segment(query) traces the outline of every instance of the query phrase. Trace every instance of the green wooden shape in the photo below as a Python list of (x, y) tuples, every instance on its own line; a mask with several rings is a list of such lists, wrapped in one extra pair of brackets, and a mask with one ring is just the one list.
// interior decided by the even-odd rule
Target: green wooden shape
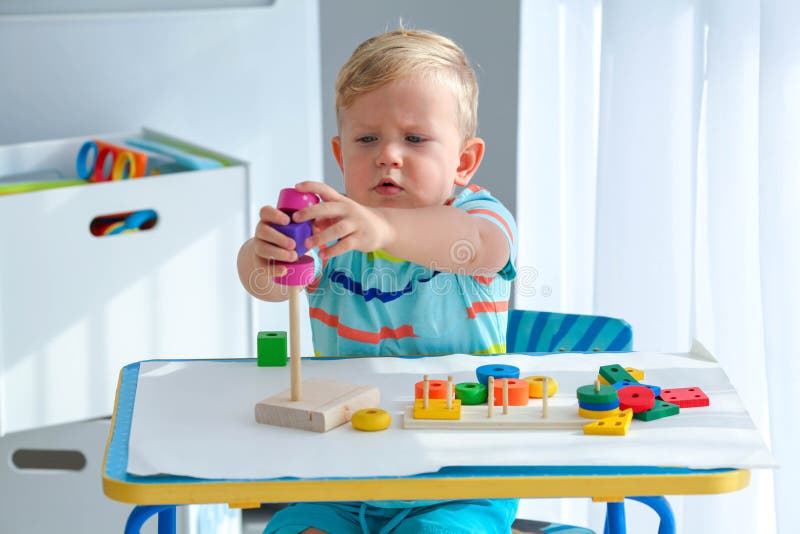
[(612, 386), (608, 385), (600, 384), (598, 391), (593, 384), (581, 386), (577, 389), (578, 401), (589, 404), (604, 404), (618, 400), (618, 393)]
[(466, 382), (462, 383), (456, 384), (455, 389), (455, 395), (457, 399), (461, 400), (462, 405), (476, 405), (481, 404), (487, 401), (488, 395), (487, 387), (479, 383)]
[(679, 406), (662, 400), (656, 399), (655, 403), (653, 408), (642, 412), (634, 413), (633, 417), (639, 420), (650, 421), (678, 414), (680, 410)]
[(600, 366), (599, 373), (609, 384), (613, 384), (622, 380), (627, 380), (635, 384), (639, 382), (625, 370), (624, 366), (617, 364)]
[(259, 367), (280, 366), (286, 366), (288, 361), (287, 356), (287, 333), (284, 331), (263, 331), (258, 333), (257, 340), (257, 363)]

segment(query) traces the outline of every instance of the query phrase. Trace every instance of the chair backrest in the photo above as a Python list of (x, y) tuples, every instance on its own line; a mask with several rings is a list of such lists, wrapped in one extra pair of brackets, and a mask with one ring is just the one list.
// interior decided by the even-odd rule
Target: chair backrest
[(597, 351), (632, 351), (632, 327), (622, 319), (591, 315), (569, 314), (522, 310), (509, 310), (506, 346), (507, 352), (549, 352), (572, 351), (580, 352)]

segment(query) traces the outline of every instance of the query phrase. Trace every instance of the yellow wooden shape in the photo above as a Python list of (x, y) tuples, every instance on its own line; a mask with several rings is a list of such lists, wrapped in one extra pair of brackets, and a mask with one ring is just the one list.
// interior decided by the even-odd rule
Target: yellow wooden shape
[(619, 409), (615, 408), (611, 410), (599, 411), (587, 410), (578, 406), (578, 414), (582, 417), (592, 419), (602, 419), (613, 416), (619, 413)]
[(633, 417), (633, 413), (632, 409), (626, 409), (614, 416), (605, 418), (588, 424), (583, 427), (584, 434), (599, 435), (626, 435), (627, 431), (630, 426)]
[[(625, 367), (625, 371), (633, 377), (637, 381), (642, 381), (645, 375), (644, 371), (631, 367)], [(602, 376), (598, 374), (598, 379), (601, 384), (609, 385), (607, 381)]]
[[(545, 376), (529, 376), (524, 378), (529, 384), (529, 397), (534, 398), (543, 398), (543, 384)], [(558, 390), (558, 385), (556, 380), (551, 377), (546, 377), (548, 384), (548, 397), (552, 397)]]
[(415, 419), (435, 419), (456, 420), (461, 418), (461, 403), (460, 399), (452, 399), (452, 409), (447, 410), (447, 399), (429, 399), (428, 404), (428, 408), (423, 408), (423, 399), (416, 399), (414, 405), (414, 410), (413, 415)]
[(376, 408), (369, 408), (360, 410), (354, 413), (351, 420), (351, 424), (355, 429), (363, 431), (377, 431), (384, 430), (390, 426), (391, 422), (391, 416), (387, 411)]

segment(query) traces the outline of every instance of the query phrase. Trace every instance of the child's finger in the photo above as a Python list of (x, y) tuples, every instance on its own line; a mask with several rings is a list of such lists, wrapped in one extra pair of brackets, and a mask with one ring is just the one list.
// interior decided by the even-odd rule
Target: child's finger
[(274, 223), (282, 225), (288, 225), (291, 221), (290, 217), (285, 213), (272, 206), (262, 206), (259, 212), (259, 217), (261, 222), (270, 223)]
[(292, 262), (297, 261), (297, 253), (293, 250), (288, 250), (284, 248), (278, 247), (268, 242), (257, 240), (254, 243), (254, 251), (255, 255), (265, 260), (275, 261)]
[(351, 223), (345, 220), (341, 220), (333, 224), (316, 234), (308, 238), (305, 243), (307, 248), (314, 248), (329, 242), (342, 239), (352, 233), (354, 229)]
[(295, 188), (300, 192), (304, 192), (314, 193), (320, 196), (323, 201), (328, 202), (339, 200), (345, 197), (328, 185), (321, 182), (313, 181), (305, 181), (296, 184)]
[(294, 213), (292, 217), (295, 222), (301, 222), (309, 220), (314, 220), (329, 219), (341, 217), (348, 213), (348, 204), (341, 202), (326, 202), (305, 208)]
[(354, 241), (350, 238), (339, 239), (339, 241), (331, 246), (324, 249), (320, 250), (319, 254), (321, 259), (329, 259), (355, 249), (354, 248)]
[(289, 250), (294, 250), (296, 247), (294, 240), (280, 232), (268, 224), (264, 223), (259, 223), (254, 234), (256, 239), (264, 242), (269, 243), (281, 248)]

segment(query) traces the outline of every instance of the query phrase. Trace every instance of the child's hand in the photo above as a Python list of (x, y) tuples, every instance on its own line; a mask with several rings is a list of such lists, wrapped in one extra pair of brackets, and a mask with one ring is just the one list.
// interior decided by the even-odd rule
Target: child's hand
[(293, 239), (283, 234), (271, 226), (271, 224), (285, 225), (291, 222), (288, 215), (272, 206), (263, 206), (258, 214), (260, 219), (255, 230), (253, 242), (254, 246), (253, 251), (257, 258), (263, 260), (265, 268), (270, 279), (274, 276), (281, 276), (287, 272), (285, 267), (273, 264), (274, 261), (293, 262), (298, 259), (295, 249), (296, 245)]
[(339, 193), (329, 186), (320, 182), (307, 181), (296, 184), (295, 188), (301, 192), (315, 193), (321, 197), (323, 202), (295, 212), (293, 218), (295, 222), (314, 220), (314, 234), (305, 241), (308, 248), (313, 248), (338, 239), (337, 243), (319, 252), (320, 258), (330, 258), (352, 250), (370, 252), (384, 248), (391, 238), (393, 230), (379, 210), (362, 205)]

